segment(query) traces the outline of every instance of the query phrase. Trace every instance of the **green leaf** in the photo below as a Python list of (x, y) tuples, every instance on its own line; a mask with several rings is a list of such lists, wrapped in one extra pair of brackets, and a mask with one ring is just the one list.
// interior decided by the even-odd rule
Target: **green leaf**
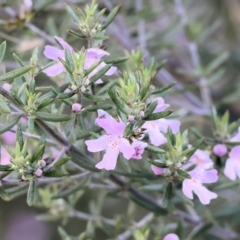
[(80, 19), (79, 18), (76, 14), (72, 9), (72, 8), (67, 5), (66, 4), (66, 9), (68, 13), (71, 17), (75, 23), (79, 23)]
[(1, 186), (0, 188), (0, 197), (5, 201), (10, 201), (10, 196)]
[(61, 122), (70, 120), (73, 117), (70, 115), (64, 114), (60, 115), (56, 114), (52, 114), (43, 112), (37, 112), (36, 115), (36, 117), (42, 120), (52, 122)]
[(130, 58), (128, 57), (118, 57), (120, 58), (105, 60), (104, 62), (107, 64), (116, 64), (124, 62), (128, 60)]
[(82, 185), (78, 185), (76, 186), (75, 186), (66, 190), (67, 191), (64, 191), (56, 195), (52, 196), (52, 199), (55, 199), (62, 198), (70, 196), (70, 195), (75, 193), (76, 192), (80, 190), (82, 190), (86, 188), (87, 187)]
[(26, 73), (30, 71), (33, 67), (34, 66), (27, 66), (25, 67), (24, 67), (11, 71), (0, 76), (0, 81), (4, 81), (11, 80), (17, 77), (21, 76)]
[(50, 170), (45, 172), (42, 174), (46, 177), (64, 177), (69, 175), (70, 174), (66, 171), (64, 170), (52, 169)]
[(106, 98), (94, 95), (87, 93), (82, 93), (83, 96), (87, 99), (94, 102), (101, 102), (106, 100)]
[(20, 151), (21, 149), (22, 151), (24, 144), (23, 136), (20, 124), (17, 129), (16, 135), (16, 139), (20, 147)]
[(169, 182), (167, 185), (163, 194), (162, 205), (165, 209), (169, 204), (171, 200), (172, 196), (172, 182)]
[(131, 168), (129, 160), (128, 160), (123, 157), (123, 155), (121, 155), (120, 158), (120, 162), (124, 170), (125, 170), (130, 173), (131, 173)]
[(190, 128), (193, 134), (198, 138), (202, 138), (203, 140), (204, 137), (196, 128), (192, 127)]
[(128, 124), (125, 129), (124, 134), (124, 136), (130, 136), (132, 132), (134, 127), (134, 123), (128, 123)]
[(69, 157), (64, 157), (62, 158), (61, 158), (56, 162), (55, 163), (53, 166), (55, 168), (56, 168), (60, 167), (68, 162), (71, 158)]
[(66, 63), (70, 69), (72, 73), (74, 71), (75, 67), (74, 62), (72, 58), (72, 55), (68, 48), (66, 48), (65, 51), (65, 59)]
[(90, 112), (94, 112), (100, 109), (105, 110), (109, 110), (113, 108), (111, 105), (107, 104), (99, 104), (95, 106), (89, 106), (85, 108), (84, 107), (84, 111)]
[(32, 156), (29, 161), (31, 163), (33, 163), (41, 159), (45, 151), (45, 144), (43, 144), (39, 146), (37, 150), (36, 150)]
[(17, 124), (20, 119), (19, 115), (18, 117), (17, 117), (13, 119), (8, 123), (1, 126), (0, 129), (0, 134), (2, 134), (9, 130), (14, 126)]
[(108, 64), (105, 66), (99, 71), (88, 80), (92, 83), (93, 83), (101, 78), (112, 66), (112, 64)]
[(173, 111), (162, 111), (164, 112), (154, 113), (149, 115), (143, 118), (143, 120), (155, 120), (159, 119), (164, 118), (170, 115)]
[(121, 7), (121, 5), (119, 5), (115, 7), (110, 13), (103, 24), (101, 30), (103, 30), (107, 28), (114, 19), (118, 13)]
[(183, 179), (191, 179), (191, 176), (186, 172), (180, 169), (177, 169), (177, 172), (179, 176)]
[(39, 110), (47, 106), (53, 102), (55, 100), (53, 99), (46, 99), (44, 100), (38, 105), (37, 110)]
[(13, 52), (13, 56), (16, 61), (20, 64), (20, 66), (24, 67), (24, 64), (22, 60), (14, 53)]
[(31, 182), (30, 180), (28, 191), (27, 198), (27, 202), (29, 206), (32, 206), (35, 202), (37, 198), (37, 188), (36, 184), (34, 180), (32, 180)]
[(0, 46), (0, 63), (1, 63), (4, 57), (6, 48), (6, 41), (2, 42), (2, 44)]
[(86, 36), (79, 33), (73, 30), (67, 30), (68, 33), (78, 38), (83, 39), (88, 38)]
[(95, 63), (88, 69), (84, 71), (84, 77), (88, 76), (91, 72), (99, 66), (102, 62), (102, 60), (100, 60)]
[(218, 124), (218, 119), (217, 121), (218, 116), (217, 118), (217, 112), (215, 107), (213, 106), (211, 110), (211, 113), (212, 119), (214, 123), (216, 128), (217, 128)]
[(124, 107), (123, 103), (119, 100), (119, 97), (118, 97), (116, 92), (114, 88), (111, 88), (108, 92), (109, 95), (111, 99), (119, 110), (123, 113), (127, 115), (128, 115), (128, 114)]
[(5, 100), (1, 97), (0, 98), (0, 113), (2, 113), (9, 114), (11, 111), (8, 105)]
[(2, 172), (6, 172), (13, 171), (12, 166), (13, 165), (10, 164), (6, 165), (0, 165), (0, 171)]
[(62, 240), (71, 240), (71, 239), (68, 235), (66, 231), (61, 227), (59, 225), (58, 230), (58, 232)]
[(175, 146), (176, 142), (176, 138), (172, 131), (173, 130), (169, 127), (168, 126), (167, 133), (167, 137), (169, 141), (170, 141), (172, 146)]
[(164, 87), (159, 89), (157, 89), (150, 93), (153, 94), (159, 94), (164, 92), (168, 90), (173, 87), (176, 83), (177, 82), (172, 82), (174, 83), (171, 83)]
[(166, 152), (164, 150), (149, 144), (148, 145), (145, 149), (146, 150), (150, 152), (151, 152), (158, 154), (162, 154)]
[(161, 168), (167, 168), (167, 165), (164, 163), (159, 161), (155, 161), (151, 159), (147, 159), (147, 161), (153, 165), (158, 167)]
[(145, 117), (148, 116), (153, 113), (153, 112), (157, 106), (158, 105), (158, 101), (153, 101), (155, 102), (151, 102), (151, 103), (147, 108), (144, 113)]
[(83, 133), (87, 133), (88, 131), (85, 123), (83, 114), (79, 114), (77, 117), (78, 124), (80, 128), (83, 132)]

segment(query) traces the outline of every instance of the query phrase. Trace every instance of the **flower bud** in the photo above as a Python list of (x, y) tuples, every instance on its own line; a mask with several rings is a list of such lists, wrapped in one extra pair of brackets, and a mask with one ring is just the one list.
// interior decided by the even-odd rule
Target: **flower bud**
[(72, 104), (72, 111), (75, 112), (75, 113), (80, 112), (81, 108), (82, 108), (81, 104), (77, 103), (73, 103), (75, 104)]
[(86, 90), (86, 89), (83, 85), (81, 88), (81, 92), (85, 92)]
[(157, 167), (153, 165), (151, 165), (151, 168), (155, 175), (161, 175), (165, 173), (166, 171), (166, 169), (164, 168)]
[(129, 115), (128, 118), (129, 123), (130, 122), (134, 122), (135, 121), (135, 117), (133, 115)]
[(34, 173), (37, 177), (41, 177), (43, 172), (41, 169), (37, 169)]
[(140, 117), (144, 117), (144, 111), (140, 111), (139, 114)]
[(72, 85), (71, 88), (74, 92), (77, 88), (77, 86), (76, 85)]
[(47, 166), (46, 165), (46, 162), (43, 160), (40, 161), (40, 166), (43, 167)]
[(85, 84), (88, 85), (90, 84), (90, 80), (88, 78), (85, 80)]
[(10, 92), (11, 88), (11, 85), (8, 83), (4, 83), (2, 86), (3, 89), (9, 92)]
[(226, 145), (224, 144), (218, 144), (214, 146), (213, 151), (215, 155), (221, 157), (225, 155), (228, 151)]

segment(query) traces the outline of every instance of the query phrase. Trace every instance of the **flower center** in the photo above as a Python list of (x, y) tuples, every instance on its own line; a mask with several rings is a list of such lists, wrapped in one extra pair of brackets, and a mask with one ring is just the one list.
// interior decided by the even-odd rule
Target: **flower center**
[(117, 136), (111, 136), (110, 134), (108, 142), (108, 148), (113, 151), (115, 151), (119, 149), (119, 148), (121, 137)]

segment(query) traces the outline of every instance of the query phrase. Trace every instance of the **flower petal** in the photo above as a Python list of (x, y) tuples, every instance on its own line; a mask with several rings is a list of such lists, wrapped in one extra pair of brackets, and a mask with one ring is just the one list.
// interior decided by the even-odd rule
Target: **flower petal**
[(114, 67), (114, 66), (110, 68), (105, 74), (105, 75), (110, 76), (114, 74), (117, 70), (117, 67)]
[(182, 190), (185, 196), (190, 199), (193, 199), (193, 192), (192, 194), (193, 188), (193, 184), (191, 179), (185, 179), (182, 184)]
[(205, 205), (209, 204), (211, 200), (217, 198), (218, 195), (215, 193), (210, 191), (205, 187), (200, 184), (197, 184), (194, 188), (193, 190), (198, 197), (201, 203)]
[(58, 61), (60, 57), (61, 58), (64, 58), (64, 51), (52, 46), (47, 45), (46, 47), (45, 45), (44, 54), (47, 58), (48, 58), (52, 60)]
[(152, 101), (156, 101), (157, 99), (158, 103), (154, 111), (154, 113), (162, 112), (163, 111), (170, 106), (169, 104), (165, 104), (165, 102), (163, 98), (159, 97), (157, 98), (156, 98)]
[(166, 119), (162, 118), (164, 119), (159, 119), (158, 122), (159, 128), (161, 131), (166, 133), (168, 129), (168, 128), (172, 128), (171, 129), (173, 133), (174, 134), (178, 133), (180, 129), (180, 125), (181, 125), (180, 121), (176, 120), (168, 119)]
[(92, 56), (99, 59), (106, 55), (110, 55), (108, 52), (102, 49), (96, 48), (90, 48), (88, 49), (87, 50), (87, 55), (91, 55)]
[(63, 63), (58, 63), (54, 65), (49, 67), (43, 71), (46, 74), (51, 77), (54, 77), (66, 71), (63, 65), (61, 64)]
[(73, 50), (73, 48), (66, 42), (61, 38), (56, 36), (54, 36), (54, 37), (63, 48), (64, 49), (68, 49), (71, 53)]
[(235, 164), (235, 163), (234, 159), (230, 158), (228, 158), (226, 162), (224, 172), (225, 176), (229, 178), (229, 179), (233, 181), (236, 180)]
[(165, 173), (166, 172), (166, 168), (162, 168), (152, 165), (151, 164), (151, 168), (155, 175), (161, 175)]
[(218, 179), (218, 174), (217, 170), (213, 169), (211, 170), (207, 170), (202, 172), (201, 177), (201, 179), (200, 179), (202, 183), (213, 183), (217, 181)]
[(120, 152), (122, 152), (124, 157), (127, 159), (130, 159), (135, 153), (134, 147), (130, 144), (128, 140), (124, 138), (122, 138), (120, 142), (119, 148)]
[(93, 152), (98, 152), (106, 149), (107, 148), (108, 140), (109, 137), (106, 135), (102, 136), (97, 139), (91, 140), (86, 140), (85, 143), (87, 145), (88, 151)]
[(100, 169), (113, 170), (115, 169), (117, 163), (117, 159), (118, 157), (119, 151), (114, 151), (107, 149), (106, 152), (103, 157), (102, 161), (97, 164), (96, 163), (96, 168)]
[(176, 234), (172, 233), (168, 234), (162, 239), (165, 240), (179, 240), (179, 238)]
[(167, 141), (166, 137), (159, 131), (155, 129), (148, 129), (148, 131), (146, 132), (148, 132), (151, 143), (155, 146), (159, 146), (166, 143)]
[(233, 157), (239, 158), (240, 154), (240, 146), (236, 146), (234, 147), (233, 147), (229, 154), (230, 158), (235, 158)]

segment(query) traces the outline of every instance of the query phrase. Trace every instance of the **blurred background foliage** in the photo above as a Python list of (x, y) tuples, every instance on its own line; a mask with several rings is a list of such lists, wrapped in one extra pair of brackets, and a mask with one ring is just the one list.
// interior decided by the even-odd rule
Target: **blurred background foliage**
[[(179, 0), (134, 0), (130, 1), (108, 0), (98, 0), (99, 8), (106, 8), (111, 9), (118, 4), (123, 4), (120, 13), (108, 29), (109, 39), (104, 42), (112, 56), (122, 56), (124, 51), (126, 52), (139, 46), (146, 52), (146, 58), (154, 57), (157, 61), (166, 60), (165, 69), (153, 79), (156, 86), (165, 85), (173, 81), (177, 82), (175, 88), (165, 97), (181, 111), (183, 128), (190, 125), (200, 129), (205, 135), (209, 135), (209, 122), (204, 120), (202, 116), (209, 112), (209, 106), (207, 102), (202, 102), (201, 79), (205, 79), (207, 83), (207, 88), (210, 92), (211, 100), (222, 114), (227, 108), (233, 121), (240, 117), (240, 104), (239, 99), (240, 83), (239, 79), (240, 51), (239, 45), (240, 35), (240, 0), (183, 0), (184, 11), (179, 13), (177, 4)], [(0, 42), (6, 40), (8, 46), (6, 56), (0, 70), (1, 73), (18, 67), (11, 53), (17, 53), (23, 60), (28, 60), (34, 48), (39, 47), (42, 66), (48, 62), (42, 53), (45, 45), (54, 43), (53, 35), (63, 37), (77, 50), (87, 43), (67, 34), (67, 29), (75, 27), (65, 9), (65, 2), (71, 6), (83, 7), (90, 1), (70, 0), (33, 0), (33, 8), (28, 12), (24, 14), (20, 0), (0, 0)], [(60, 221), (54, 222), (37, 221), (35, 216), (43, 213), (44, 209), (29, 208), (26, 204), (25, 197), (8, 202), (0, 201), (0, 240), (14, 240), (18, 239), (31, 240), (58, 240), (57, 226)], [(220, 225), (224, 228), (232, 225), (234, 230), (239, 233), (239, 207), (240, 198), (238, 193), (240, 189), (238, 180), (232, 190), (226, 189), (221, 192), (221, 197), (228, 199), (231, 204), (226, 212), (226, 206), (221, 199), (216, 200), (209, 208), (196, 203), (197, 212), (201, 212), (207, 219), (211, 219), (216, 211)], [(125, 199), (113, 199), (109, 198), (103, 203), (102, 214), (106, 217), (113, 218), (113, 215), (121, 221), (129, 222), (129, 227), (132, 220), (138, 221), (148, 212)], [(93, 213), (96, 204), (100, 204), (102, 195), (94, 189), (85, 192), (76, 205), (76, 209)], [(72, 217), (64, 227), (70, 235), (77, 235), (89, 227), (89, 232), (98, 221), (87, 222)], [(176, 228), (176, 219), (170, 218), (165, 224), (161, 219), (150, 227), (158, 233)], [(65, 80), (60, 77), (52, 79), (41, 73), (37, 78), (37, 85), (51, 84), (57, 85)], [(190, 47), (198, 47), (199, 66), (193, 63)], [(233, 239), (231, 233), (219, 233), (221, 239)], [(98, 239), (106, 239), (106, 235), (103, 231), (97, 230)], [(210, 236), (203, 239), (219, 239), (216, 237)], [(185, 226), (184, 231), (188, 232), (191, 228)], [(187, 24), (184, 23), (184, 17), (187, 17)], [(108, 230), (112, 231), (111, 225)]]

